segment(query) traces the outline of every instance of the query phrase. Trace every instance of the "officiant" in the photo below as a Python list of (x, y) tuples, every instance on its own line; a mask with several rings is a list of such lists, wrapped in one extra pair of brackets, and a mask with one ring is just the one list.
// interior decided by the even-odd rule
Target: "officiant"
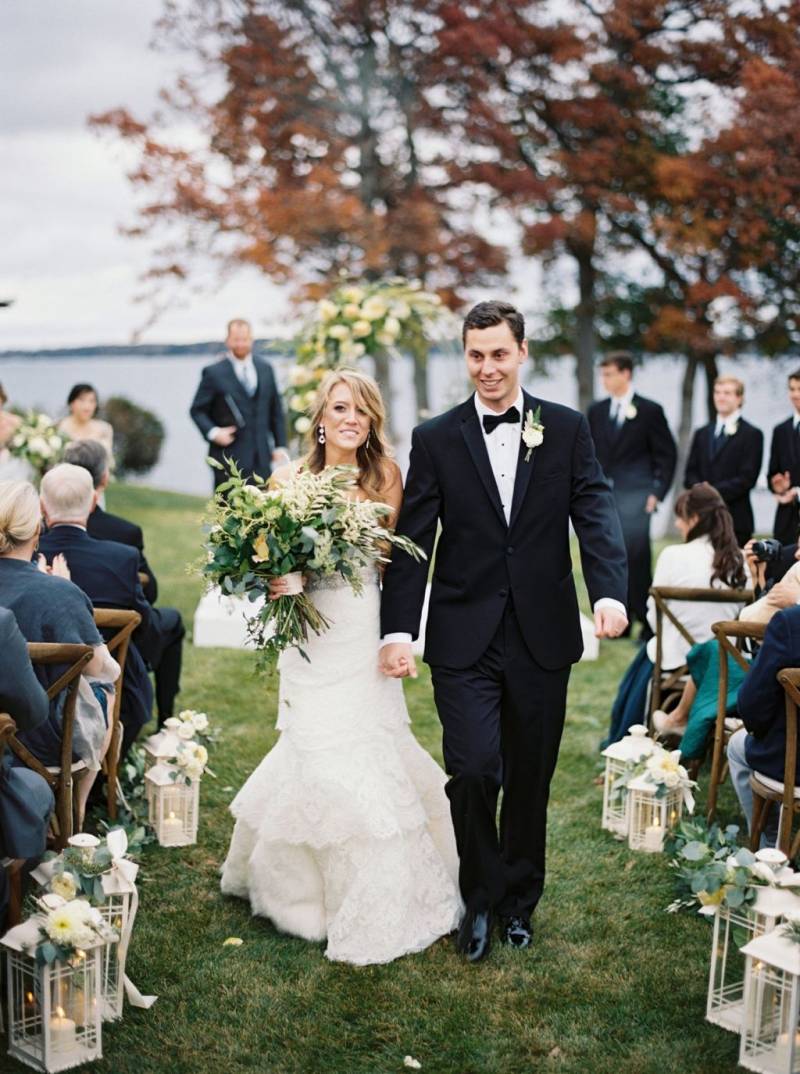
[(228, 463), (233, 460), (246, 477), (251, 477), (255, 473), (265, 478), (269, 476), (274, 464), (288, 461), (284, 413), (273, 369), (265, 359), (252, 355), (252, 326), (245, 320), (236, 318), (228, 323), (225, 355), (202, 370), (201, 379), (190, 408), (191, 418), (210, 445), (209, 456), (224, 466), (223, 470), (213, 468), (214, 488), (227, 480), (229, 474)]

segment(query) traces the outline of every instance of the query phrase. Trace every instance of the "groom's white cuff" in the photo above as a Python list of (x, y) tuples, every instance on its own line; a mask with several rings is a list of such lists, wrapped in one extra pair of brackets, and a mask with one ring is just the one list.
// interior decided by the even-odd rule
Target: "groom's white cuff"
[(396, 632), (394, 633), (390, 633), (382, 638), (379, 645), (379, 649), (391, 643), (406, 643), (411, 644), (413, 639), (411, 634), (406, 632)]
[(604, 609), (614, 609), (618, 611), (627, 618), (627, 610), (625, 605), (613, 598), (600, 598), (595, 603), (593, 609), (595, 613)]

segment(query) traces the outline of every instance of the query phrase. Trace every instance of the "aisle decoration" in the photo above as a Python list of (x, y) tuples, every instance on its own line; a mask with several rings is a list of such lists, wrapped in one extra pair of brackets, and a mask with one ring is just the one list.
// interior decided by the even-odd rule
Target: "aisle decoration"
[(357, 363), (364, 356), (375, 356), (382, 351), (394, 356), (402, 352), (410, 353), (418, 361), (423, 360), (438, 328), (444, 328), (447, 335), (459, 334), (452, 322), (452, 316), (442, 304), (438, 295), (423, 290), (419, 281), (410, 281), (403, 277), (396, 277), (363, 285), (345, 281), (318, 303), (302, 329), (297, 341), (297, 364), (291, 372), (287, 403), (289, 427), (298, 437), (304, 436), (311, 426), (306, 412), (313, 407), (320, 382), (328, 370)]
[(105, 925), (118, 938), (108, 942), (102, 956), (101, 988), (100, 993), (102, 1020), (116, 1020), (122, 1016), (124, 994), (134, 1006), (150, 1007), (156, 997), (143, 997), (125, 974), (126, 960), (138, 907), (138, 891), (136, 885), (138, 866), (127, 855), (129, 843), (125, 831), (120, 828), (109, 831), (104, 841), (86, 832), (71, 836), (65, 849), (60, 855), (49, 854), (31, 875), (52, 894), (69, 899), (84, 899), (98, 911)]
[(144, 766), (145, 772), (159, 762), (168, 762), (176, 758), (183, 744), (189, 742), (200, 743), (207, 748), (215, 745), (220, 737), (219, 729), (213, 727), (206, 713), (188, 709), (179, 712), (177, 716), (167, 718), (159, 731), (145, 739), (143, 745), (145, 762)]
[(656, 742), (654, 748), (648, 757), (635, 766), (633, 778), (627, 782), (628, 844), (630, 849), (651, 852), (663, 851), (666, 836), (675, 829), (681, 817), (684, 806), (690, 814), (694, 809), (692, 790), (696, 785), (680, 762), (680, 750), (668, 751)]
[(392, 544), (418, 560), (426, 556), (412, 541), (389, 530), (383, 523), (392, 510), (387, 504), (355, 499), (357, 471), (349, 466), (330, 467), (317, 474), (300, 469), (289, 481), (273, 489), (259, 479), (249, 485), (234, 466), (232, 478), (220, 486), (215, 496), (206, 543), (207, 559), (201, 570), (208, 582), (221, 587), (223, 593), (248, 597), (251, 602), (268, 595), (270, 578), (287, 576), (294, 591), (273, 601), (266, 598), (260, 610), (248, 620), (248, 632), (263, 660), (293, 646), (305, 657), (304, 646), (311, 631), (319, 635), (330, 626), (303, 588), (301, 575), (340, 576), (357, 594), (363, 590), (362, 571), (388, 561), (385, 551)]
[(53, 420), (45, 413), (29, 411), (22, 418), (21, 423), (7, 445), (11, 454), (28, 462), (40, 479), (49, 467), (58, 463), (69, 438), (59, 432)]
[(636, 765), (651, 754), (655, 748), (655, 741), (648, 736), (647, 728), (643, 725), (632, 725), (624, 738), (609, 745), (601, 754), (605, 759), (603, 787), (603, 807), (601, 827), (622, 839), (627, 838), (629, 825), (627, 784), (633, 776)]
[(106, 944), (119, 940), (118, 934), (107, 926), (100, 911), (83, 898), (66, 899), (56, 894), (46, 894), (39, 901), (41, 911), (7, 932), (0, 941), (7, 950), (8, 1054), (39, 1071), (54, 1072), (78, 1066), (102, 1057), (101, 983), (102, 957)]
[(149, 809), (148, 818), (161, 846), (186, 846), (196, 843), (199, 820), (199, 793), (202, 776), (206, 773), (214, 775), (207, 767), (208, 755), (206, 747), (200, 743), (191, 740), (180, 741), (175, 754), (170, 762), (160, 761), (145, 772), (146, 794)]
[(787, 924), (752, 940), (741, 949), (746, 958), (744, 1001), (744, 1017), (740, 1044), (739, 1063), (746, 1069), (762, 1074), (795, 1074), (800, 1064), (800, 940), (800, 914), (790, 915)]

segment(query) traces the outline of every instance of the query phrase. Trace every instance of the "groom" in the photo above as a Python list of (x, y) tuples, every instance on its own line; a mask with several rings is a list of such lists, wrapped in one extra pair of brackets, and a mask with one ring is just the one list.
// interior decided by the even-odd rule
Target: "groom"
[[(569, 408), (533, 398), (520, 387), (520, 369), (527, 356), (523, 316), (507, 302), (481, 302), (466, 315), (462, 334), (468, 371), (477, 391), (468, 401), (414, 429), (405, 496), (397, 528), (431, 555), (440, 525), (426, 634), (425, 660), (431, 668), (435, 700), (442, 726), (447, 788), (460, 859), (460, 885), (466, 908), (456, 944), (469, 961), (478, 962), (489, 950), (495, 915), (503, 941), (521, 949), (532, 942), (531, 916), (544, 885), (547, 802), (562, 732), (570, 667), (581, 657), (582, 641), (569, 547), (569, 520), (576, 529), (598, 637), (616, 637), (626, 629), (627, 554), (611, 490), (597, 461), (585, 417)], [(428, 567), (396, 549), (384, 580), (381, 613), (381, 670), (392, 678), (417, 675), (410, 641), (418, 635)], [(503, 796), (498, 834), (495, 812), (501, 787)]]

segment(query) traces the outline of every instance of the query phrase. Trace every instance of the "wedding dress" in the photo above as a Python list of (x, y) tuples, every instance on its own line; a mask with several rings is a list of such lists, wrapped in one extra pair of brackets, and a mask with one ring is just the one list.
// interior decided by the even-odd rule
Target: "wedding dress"
[(363, 594), (356, 596), (338, 575), (308, 588), (315, 604), (332, 624), (322, 636), (311, 635), (305, 649), (309, 663), (293, 648), (280, 655), (279, 738), (230, 805), (237, 822), (222, 873), (222, 892), (249, 899), (253, 912), (268, 918), (281, 930), (313, 941), (327, 940), (327, 958), (357, 964), (383, 963), (425, 948), (458, 925), (461, 909), (457, 880), (458, 864), (443, 771), (412, 736), (400, 681), (383, 676), (378, 669), (379, 589), (375, 574), (365, 579)]

